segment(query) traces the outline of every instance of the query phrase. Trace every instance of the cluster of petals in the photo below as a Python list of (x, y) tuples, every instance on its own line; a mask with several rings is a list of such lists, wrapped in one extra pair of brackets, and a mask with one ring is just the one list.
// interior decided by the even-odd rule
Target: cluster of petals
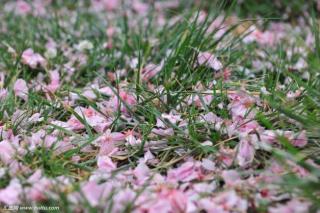
[(28, 48), (30, 49), (27, 49), (23, 52), (21, 57), (22, 61), (22, 63), (29, 66), (34, 69), (38, 67), (39, 66), (46, 67), (47, 62), (45, 58), (40, 55), (39, 53), (36, 53), (32, 50), (34, 49)]

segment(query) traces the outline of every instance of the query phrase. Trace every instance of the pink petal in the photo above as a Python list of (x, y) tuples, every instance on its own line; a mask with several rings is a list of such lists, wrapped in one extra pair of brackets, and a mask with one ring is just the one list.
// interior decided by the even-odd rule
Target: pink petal
[(294, 146), (299, 147), (304, 147), (307, 143), (308, 141), (307, 140), (306, 131), (305, 130), (300, 133), (298, 133), (298, 134), (291, 142)]
[(96, 206), (98, 205), (104, 189), (103, 188), (102, 186), (92, 181), (89, 181), (91, 182), (87, 182), (82, 188), (82, 191), (86, 199), (87, 199), (91, 206)]
[(112, 161), (110, 157), (106, 156), (99, 156), (97, 162), (98, 168), (103, 171), (110, 172), (116, 169), (117, 168), (116, 164)]
[(0, 189), (0, 202), (9, 205), (19, 204), (20, 202), (20, 195), (23, 193), (21, 185), (17, 179), (12, 179), (7, 187), (3, 189)]
[(60, 86), (60, 75), (58, 71), (56, 69), (55, 71), (51, 71), (50, 74), (50, 78), (51, 82), (50, 83), (47, 87), (48, 90), (52, 93), (54, 93)]
[(27, 100), (28, 94), (28, 89), (27, 84), (23, 79), (19, 79), (15, 82), (14, 86), (13, 90), (14, 90), (15, 95), (25, 100)]
[(13, 159), (15, 154), (16, 154), (16, 151), (13, 144), (6, 140), (1, 142), (0, 143), (0, 158), (2, 162), (6, 164), (10, 164)]
[(200, 52), (198, 56), (198, 61), (199, 65), (205, 65), (215, 70), (219, 70), (223, 68), (223, 66), (221, 62), (212, 54), (209, 52)]
[(146, 181), (150, 176), (150, 172), (149, 168), (144, 164), (146, 163), (140, 162), (136, 168), (134, 169), (133, 173), (137, 179), (139, 185), (142, 184), (144, 184)]
[(241, 167), (245, 167), (252, 163), (252, 162), (254, 158), (255, 150), (253, 146), (249, 141), (245, 140), (241, 140), (239, 145), (237, 158), (238, 160), (238, 162)]

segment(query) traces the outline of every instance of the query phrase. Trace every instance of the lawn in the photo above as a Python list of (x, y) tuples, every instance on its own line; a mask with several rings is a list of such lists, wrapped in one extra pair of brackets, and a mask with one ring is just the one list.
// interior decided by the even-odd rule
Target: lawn
[(286, 0), (83, 0), (2, 0), (0, 4), (0, 212), (12, 211), (27, 212), (77, 212), (198, 213), (243, 213), (247, 212), (294, 213), (320, 212), (320, 1)]

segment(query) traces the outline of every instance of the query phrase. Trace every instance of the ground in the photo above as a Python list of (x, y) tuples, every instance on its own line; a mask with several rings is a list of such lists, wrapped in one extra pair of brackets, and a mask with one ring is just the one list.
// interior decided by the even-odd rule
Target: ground
[(228, 1), (156, 0), (94, 0), (88, 1), (19, 0), (3, 2), (0, 6), (0, 207), (2, 211), (119, 212), (163, 213), (192, 212), (222, 213), (227, 212), (278, 212), (299, 213), (320, 211), (320, 133), (320, 40), (319, 21), (320, 1), (274, 1), (234, 0)]

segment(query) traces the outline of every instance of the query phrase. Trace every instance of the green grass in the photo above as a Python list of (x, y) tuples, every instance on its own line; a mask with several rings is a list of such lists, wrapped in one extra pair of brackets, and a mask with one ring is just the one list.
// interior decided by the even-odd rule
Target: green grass
[[(320, 83), (319, 67), (320, 63), (320, 45), (319, 26), (315, 17), (308, 25), (316, 38), (315, 49), (311, 48), (305, 57), (310, 75), (310, 80), (301, 80), (301, 73), (288, 71), (287, 67), (295, 64), (301, 55), (297, 54), (291, 61), (286, 56), (285, 51), (298, 45), (286, 40), (274, 48), (262, 47), (254, 43), (245, 45), (241, 40), (242, 35), (235, 35), (234, 31), (240, 23), (230, 26), (220, 40), (214, 37), (216, 32), (206, 33), (210, 23), (222, 13), (221, 9), (211, 8), (210, 3), (201, 7), (208, 8), (209, 18), (201, 24), (197, 23), (198, 7), (188, 3), (175, 10), (166, 12), (168, 17), (180, 14), (182, 18), (178, 23), (161, 27), (156, 26), (154, 13), (150, 13), (143, 21), (149, 22), (147, 27), (137, 25), (133, 27), (128, 27), (128, 17), (124, 16), (114, 19), (112, 25), (118, 27), (119, 31), (113, 42), (114, 48), (106, 49), (101, 46), (106, 40), (105, 32), (107, 23), (103, 18), (89, 12), (76, 1), (53, 1), (52, 12), (48, 19), (30, 16), (18, 17), (8, 13), (1, 15), (0, 27), (6, 22), (8, 33), (0, 33), (0, 69), (7, 74), (3, 87), (9, 89), (9, 96), (0, 102), (0, 123), (7, 129), (12, 128), (15, 135), (26, 137), (48, 125), (53, 120), (65, 121), (73, 114), (85, 127), (84, 132), (73, 132), (51, 124), (47, 131), (47, 136), (53, 131), (59, 131), (59, 137), (71, 137), (74, 148), (62, 154), (56, 155), (53, 150), (40, 147), (34, 152), (18, 158), (19, 162), (26, 163), (31, 170), (42, 169), (46, 177), (54, 178), (62, 175), (75, 179), (70, 190), (80, 190), (79, 183), (87, 179), (91, 172), (95, 170), (97, 150), (90, 154), (83, 153), (81, 149), (95, 140), (99, 135), (81, 114), (77, 114), (72, 108), (63, 107), (62, 102), (70, 91), (80, 95), (75, 105), (98, 109), (97, 103), (106, 98), (97, 92), (98, 100), (92, 101), (81, 95), (82, 89), (96, 79), (105, 86), (111, 85), (118, 89), (122, 81), (126, 80), (131, 91), (137, 95), (138, 103), (133, 109), (122, 100), (118, 100), (120, 105), (126, 107), (134, 122), (130, 124), (122, 118), (119, 106), (116, 118), (112, 124), (112, 131), (125, 131), (133, 128), (142, 135), (142, 145), (138, 147), (128, 147), (128, 152), (119, 162), (120, 168), (135, 167), (138, 161), (144, 154), (144, 146), (151, 140), (162, 139), (150, 134), (159, 116), (163, 113), (167, 113), (172, 109), (177, 109), (187, 123), (185, 129), (163, 119), (165, 124), (174, 129), (174, 135), (167, 138), (168, 146), (155, 151), (161, 163), (151, 169), (165, 173), (168, 169), (180, 162), (185, 155), (200, 160), (208, 156), (216, 156), (221, 142), (233, 148), (238, 144), (238, 139), (231, 139), (225, 134), (216, 130), (211, 126), (198, 121), (197, 116), (212, 112), (225, 119), (231, 118), (227, 106), (228, 102), (227, 93), (241, 88), (260, 96), (263, 107), (258, 107), (257, 122), (268, 129), (279, 129), (297, 131), (305, 129), (310, 141), (304, 149), (297, 149), (284, 140), (279, 147), (275, 147), (261, 151), (261, 155), (256, 157), (257, 164), (268, 164), (271, 155), (285, 164), (288, 157), (310, 172), (316, 179), (301, 179), (289, 173), (280, 185), (288, 193), (299, 194), (311, 200), (315, 209), (319, 207), (319, 170), (305, 163), (305, 159), (311, 159), (319, 165), (320, 139), (320, 94), (318, 90)], [(12, 89), (15, 79), (22, 78), (29, 82), (41, 73), (45, 76), (43, 81), (48, 81), (48, 71), (56, 68), (63, 70), (63, 65), (69, 61), (60, 49), (57, 57), (49, 61), (48, 68), (32, 70), (19, 62), (23, 50), (30, 47), (44, 55), (46, 40), (49, 36), (55, 40), (70, 47), (85, 39), (93, 42), (94, 48), (86, 53), (88, 62), (84, 65), (75, 65), (76, 73), (69, 79), (62, 75), (62, 84), (51, 100), (47, 100), (42, 92), (31, 91), (27, 102), (14, 96)], [(264, 1), (260, 4), (255, 1), (247, 1), (239, 6), (233, 5), (225, 14), (236, 11), (239, 16), (245, 18), (255, 18), (257, 13), (266, 18), (281, 18), (283, 9), (273, 10), (270, 4)], [(195, 67), (197, 55), (201, 51), (214, 52), (224, 65), (233, 69), (231, 81), (225, 82), (221, 79), (215, 79), (212, 70), (203, 66)], [(148, 63), (160, 64), (164, 59), (164, 67), (158, 76), (150, 81), (156, 86), (163, 86), (163, 90), (158, 92), (150, 90), (147, 84), (140, 80), (142, 69)], [(200, 82), (206, 89), (213, 80), (217, 81), (211, 93), (214, 97), (213, 101), (202, 109), (193, 105), (187, 106), (186, 98), (193, 94), (198, 95), (202, 104), (206, 95), (194, 90)], [(65, 212), (71, 212), (70, 204), (65, 194), (61, 193), (58, 199), (46, 201), (43, 205), (55, 205), (59, 199), (59, 205)], [(127, 69), (128, 75), (111, 82), (106, 76), (108, 72), (114, 72), (120, 69)], [(258, 59), (273, 63), (273, 69), (254, 70), (253, 62)], [(74, 21), (67, 28), (61, 24), (62, 20), (70, 24), (70, 18), (58, 15), (57, 9), (65, 7), (71, 9), (70, 15)], [(289, 101), (285, 98), (288, 91), (297, 89), (304, 87), (302, 95), (297, 100)], [(39, 112), (44, 119), (40, 122), (34, 124), (24, 123), (34, 112)], [(283, 1), (280, 7), (291, 6), (294, 15), (304, 2), (299, 0), (294, 3)], [(0, 189), (9, 184), (10, 176), (6, 175), (0, 178)], [(130, 68), (127, 60), (138, 57), (138, 66), (134, 69)], [(12, 117), (17, 108), (24, 111), (23, 115), (13, 122)], [(278, 87), (288, 76), (293, 80), (282, 90)], [(249, 78), (244, 69), (253, 70), (255, 78)], [(87, 203), (84, 207), (90, 212), (99, 212)], [(207, 140), (213, 141), (213, 146), (204, 146), (200, 143)], [(73, 163), (70, 158), (80, 155), (80, 163)], [(294, 38), (304, 46), (304, 38), (299, 35)], [(263, 51), (268, 57), (261, 59), (256, 50)], [(260, 94), (261, 87), (265, 87), (270, 95)], [(123, 212), (130, 212), (135, 205), (128, 205)], [(17, 52), (15, 56), (7, 51), (10, 46)], [(22, 175), (18, 178), (25, 180), (27, 176)], [(223, 108), (217, 107), (221, 103), (225, 103)], [(183, 149), (182, 155), (176, 150)], [(263, 25), (267, 25), (269, 21), (263, 21)], [(229, 7), (221, 4), (224, 9)], [(237, 168), (235, 164), (231, 168)], [(136, 16), (137, 20), (142, 17)]]

